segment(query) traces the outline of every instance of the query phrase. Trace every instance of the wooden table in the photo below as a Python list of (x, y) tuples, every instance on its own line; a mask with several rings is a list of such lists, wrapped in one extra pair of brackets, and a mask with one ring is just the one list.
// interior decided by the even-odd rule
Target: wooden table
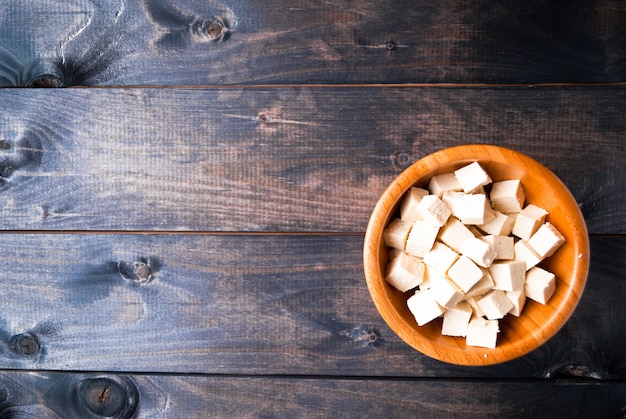
[[(147, 417), (484, 417), (626, 417), (626, 117), (626, 3), (615, 0), (518, 2), (396, 1), (224, 0), (21, 1), (0, 10), (0, 84), (7, 86), (67, 86), (71, 89), (0, 89), (0, 222), (2, 227), (0, 269), (0, 417), (86, 417), (90, 414)], [(572, 318), (556, 336), (535, 352), (509, 363), (479, 368), (453, 366), (425, 357), (401, 341), (382, 320), (369, 297), (362, 268), (362, 243), (370, 212), (385, 186), (410, 163), (438, 149), (465, 143), (498, 144), (526, 153), (552, 169), (572, 191), (585, 216), (591, 240), (591, 267), (584, 295)]]

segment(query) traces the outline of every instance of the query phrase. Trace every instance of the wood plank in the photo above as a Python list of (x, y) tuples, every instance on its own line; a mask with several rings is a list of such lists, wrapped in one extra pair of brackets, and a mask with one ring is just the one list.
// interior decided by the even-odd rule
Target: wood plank
[[(4, 291), (0, 306), (0, 368), (20, 369), (233, 374), (273, 374), (422, 377), (506, 377), (519, 378), (577, 376), (623, 380), (626, 376), (624, 345), (626, 307), (623, 303), (626, 237), (592, 237), (591, 270), (584, 296), (569, 323), (543, 347), (516, 361), (491, 367), (475, 368), (452, 366), (424, 357), (399, 340), (382, 321), (369, 297), (362, 271), (362, 236), (290, 235), (151, 235), (4, 234), (0, 267), (0, 286)], [(149, 263), (153, 280), (141, 282), (149, 275), (121, 276), (118, 263)]]
[[(412, 380), (300, 378), (278, 377), (182, 376), (79, 374), (51, 373), (3, 372), (0, 376), (0, 385), (6, 390), (0, 412), (5, 417), (16, 417), (20, 414), (38, 418), (85, 417), (85, 409), (88, 405), (96, 412), (135, 413), (139, 418), (220, 417), (337, 417), (348, 418), (406, 416), (499, 418), (606, 417), (622, 417), (626, 409), (626, 382), (553, 380), (517, 381), (468, 380)], [(77, 389), (86, 387), (90, 390), (81, 392)]]
[(0, 63), (0, 85), (46, 84), (83, 85), (192, 85), (262, 83), (461, 83), (620, 82), (625, 80), (626, 5), (618, 0), (529, 2), (509, 0), (485, 7), (481, 2), (410, 0), (396, 1), (392, 8), (384, 0), (315, 2), (310, 0), (227, 0), (206, 2), (197, 0), (85, 1), (38, 0), (35, 7), (31, 1), (21, 0), (0, 11)]
[(282, 231), (364, 232), (372, 207), (388, 183), (410, 163), (441, 148), (468, 143), (488, 143), (514, 148), (546, 164), (567, 184), (583, 210), (591, 234), (626, 233), (626, 225), (622, 221), (626, 213), (625, 88), (392, 88), (286, 88), (180, 89), (112, 89), (0, 90), (2, 142), (0, 161), (1, 186), (0, 221), (1, 229), (67, 230)]

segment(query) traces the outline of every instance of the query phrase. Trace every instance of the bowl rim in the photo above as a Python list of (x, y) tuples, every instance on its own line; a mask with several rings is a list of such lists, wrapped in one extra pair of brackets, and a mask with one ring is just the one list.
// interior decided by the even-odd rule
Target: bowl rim
[[(402, 171), (386, 188), (376, 203), (369, 220), (365, 234), (363, 249), (363, 260), (366, 283), (371, 297), (379, 313), (388, 326), (406, 343), (423, 354), (443, 362), (467, 366), (482, 366), (507, 362), (525, 355), (541, 346), (554, 336), (564, 325), (573, 313), (580, 300), (588, 276), (589, 262), (589, 238), (584, 218), (572, 194), (563, 182), (550, 170), (542, 164), (525, 154), (505, 147), (485, 144), (468, 144), (441, 149), (418, 160)], [(469, 163), (473, 161), (494, 162), (501, 164), (509, 164), (517, 161), (517, 166), (532, 167), (562, 194), (568, 202), (570, 208), (576, 208), (571, 215), (577, 227), (574, 234), (576, 252), (579, 252), (572, 271), (572, 280), (563, 301), (540, 330), (533, 330), (520, 340), (520, 346), (512, 350), (503, 351), (497, 345), (495, 349), (478, 347), (454, 348), (442, 348), (438, 343), (420, 338), (410, 329), (419, 328), (416, 323), (409, 325), (390, 303), (386, 295), (390, 287), (386, 282), (380, 268), (380, 251), (383, 231), (396, 209), (400, 199), (411, 186), (424, 181), (425, 176), (432, 176), (439, 166), (445, 165)]]

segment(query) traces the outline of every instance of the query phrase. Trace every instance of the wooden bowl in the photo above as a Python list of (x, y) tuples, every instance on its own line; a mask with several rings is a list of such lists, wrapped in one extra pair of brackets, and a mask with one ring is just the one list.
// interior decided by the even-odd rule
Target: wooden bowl
[[(442, 150), (429, 155), (413, 164), (399, 175), (386, 189), (375, 206), (366, 231), (364, 246), (364, 268), (368, 288), (375, 305), (388, 326), (403, 340), (419, 352), (438, 360), (456, 365), (477, 366), (495, 364), (512, 360), (533, 351), (552, 337), (567, 321), (581, 297), (587, 277), (589, 261), (589, 241), (584, 219), (575, 200), (564, 184), (546, 167), (527, 156), (509, 149), (486, 145), (465, 145)], [(388, 260), (388, 250), (383, 239), (383, 232), (389, 221), (398, 216), (398, 205), (405, 193), (412, 185), (426, 188), (430, 178), (437, 174), (448, 173), (477, 160), (494, 181), (520, 178), (526, 197), (525, 204), (532, 203), (549, 211), (547, 221), (555, 225), (567, 240), (555, 254), (541, 262), (540, 266), (555, 274), (557, 279), (555, 292), (546, 306), (528, 299), (519, 318), (508, 314), (500, 323), (500, 331), (495, 349), (467, 346), (464, 338), (441, 335), (441, 317), (420, 327), (407, 307), (406, 300), (409, 295), (396, 290), (385, 281), (384, 276)]]

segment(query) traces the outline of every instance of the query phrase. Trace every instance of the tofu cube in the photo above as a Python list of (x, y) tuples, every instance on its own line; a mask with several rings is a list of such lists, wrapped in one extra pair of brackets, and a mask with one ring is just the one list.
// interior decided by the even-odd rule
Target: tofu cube
[(494, 282), (491, 275), (487, 269), (481, 268), (482, 273), (483, 271), (483, 276), (478, 283), (475, 284), (470, 290), (466, 292), (462, 300), (466, 300), (474, 297), (481, 296), (493, 288)]
[(498, 320), (486, 320), (480, 317), (472, 317), (468, 326), (466, 340), (466, 345), (489, 348), (496, 348), (497, 336), (499, 328)]
[(432, 177), (429, 183), (428, 188), (429, 192), (437, 197), (441, 198), (444, 193), (448, 191), (462, 191), (462, 188), (456, 177), (453, 173), (446, 173), (444, 174), (436, 175)]
[(461, 253), (469, 258), (478, 265), (486, 268), (491, 265), (496, 257), (496, 252), (489, 244), (482, 240), (474, 237), (465, 241), (461, 249)]
[(503, 236), (507, 236), (511, 234), (515, 222), (515, 218), (511, 216), (497, 211), (493, 211), (495, 218), (489, 222), (478, 226), (479, 228), (486, 233), (492, 235)]
[(459, 182), (464, 192), (471, 193), (486, 185), (490, 184), (492, 180), (478, 162), (474, 162), (470, 164), (460, 168), (453, 172)]
[(406, 246), (407, 240), (410, 232), (412, 228), (412, 224), (397, 218), (392, 220), (384, 231), (383, 236), (385, 243), (388, 247), (395, 248), (400, 250), (404, 250)]
[(525, 240), (519, 240), (514, 246), (515, 256), (515, 260), (522, 261), (525, 263), (525, 267), (526, 271), (527, 271), (540, 262), (543, 258), (540, 257)]
[(443, 314), (445, 310), (436, 302), (431, 291), (427, 290), (422, 291), (418, 289), (407, 301), (407, 305), (419, 326), (423, 326)]
[(503, 213), (516, 213), (521, 211), (525, 200), (525, 195), (520, 180), (506, 180), (493, 183), (490, 195), (490, 201), (493, 209)]
[(385, 278), (387, 282), (400, 291), (405, 292), (415, 288), (423, 282), (424, 272), (424, 264), (421, 259), (411, 256), (403, 252), (396, 257), (388, 264)]
[(463, 301), (467, 302), (472, 307), (474, 316), (480, 317), (484, 317), (485, 315), (481, 308), (478, 305), (476, 301), (477, 301), (477, 297), (468, 298), (468, 299)]
[(552, 256), (557, 249), (565, 242), (565, 239), (555, 226), (547, 222), (538, 229), (528, 241), (529, 246), (541, 257), (544, 258)]
[(538, 267), (533, 267), (526, 273), (525, 292), (527, 297), (542, 304), (546, 304), (553, 294), (556, 288), (556, 278), (554, 274)]
[(430, 289), (435, 282), (441, 280), (445, 280), (446, 276), (440, 273), (432, 266), (425, 263), (424, 266), (424, 277), (422, 282), (419, 287), (421, 290)]
[(435, 276), (430, 286), (429, 290), (438, 304), (447, 309), (455, 306), (459, 302), (461, 301), (463, 294), (452, 282), (445, 277), (441, 276)]
[(390, 248), (389, 251), (389, 261), (391, 261), (397, 257), (401, 254), (405, 252), (404, 251), (399, 249), (394, 248)]
[(446, 311), (443, 316), (442, 333), (443, 335), (465, 337), (467, 334), (467, 330), (469, 322), (472, 316), (473, 311), (470, 305), (465, 302), (461, 302)]
[(423, 219), (416, 208), (418, 204), (424, 196), (428, 196), (428, 191), (424, 189), (416, 187), (411, 187), (407, 192), (401, 203), (400, 208), (400, 218), (405, 221), (412, 223), (421, 219)]
[(497, 217), (491, 208), (486, 195), (482, 194), (470, 194), (459, 192), (447, 192), (443, 195), (442, 200), (448, 207), (453, 215), (466, 225), (482, 225), (488, 223)]
[(509, 300), (513, 303), (513, 308), (509, 312), (509, 314), (519, 317), (524, 307), (526, 299), (525, 291), (525, 287), (521, 287), (519, 290), (513, 291), (505, 291), (505, 294)]
[(487, 318), (491, 320), (503, 318), (513, 307), (513, 303), (507, 298), (504, 291), (495, 289), (490, 291), (475, 301), (484, 313)]
[(494, 282), (494, 289), (506, 291), (515, 291), (523, 288), (526, 276), (525, 262), (512, 260), (514, 261), (506, 261), (493, 263), (489, 268), (489, 271)]
[(417, 206), (417, 212), (421, 215), (424, 220), (429, 222), (438, 227), (442, 227), (451, 215), (450, 209), (435, 195), (428, 195), (423, 197)]
[(459, 256), (456, 252), (446, 245), (440, 242), (435, 242), (432, 249), (423, 257), (424, 263), (431, 266), (439, 272), (440, 274), (445, 275), (454, 262), (458, 259)]
[(448, 246), (459, 254), (465, 240), (475, 238), (474, 234), (462, 222), (455, 218), (450, 218), (447, 224), (442, 227), (439, 233), (439, 240)]
[(514, 238), (510, 236), (486, 235), (481, 238), (484, 242), (488, 244), (496, 253), (495, 260), (510, 260), (514, 259), (515, 255), (514, 250)]
[(440, 228), (424, 220), (419, 220), (414, 223), (407, 238), (405, 251), (411, 255), (423, 258), (432, 248), (439, 232)]
[(544, 222), (548, 214), (546, 210), (535, 205), (529, 203), (517, 216), (512, 231), (514, 235), (524, 240), (529, 240), (531, 236), (535, 233)]
[(464, 293), (467, 292), (483, 278), (483, 272), (479, 267), (466, 256), (460, 256), (448, 271), (448, 276)]

